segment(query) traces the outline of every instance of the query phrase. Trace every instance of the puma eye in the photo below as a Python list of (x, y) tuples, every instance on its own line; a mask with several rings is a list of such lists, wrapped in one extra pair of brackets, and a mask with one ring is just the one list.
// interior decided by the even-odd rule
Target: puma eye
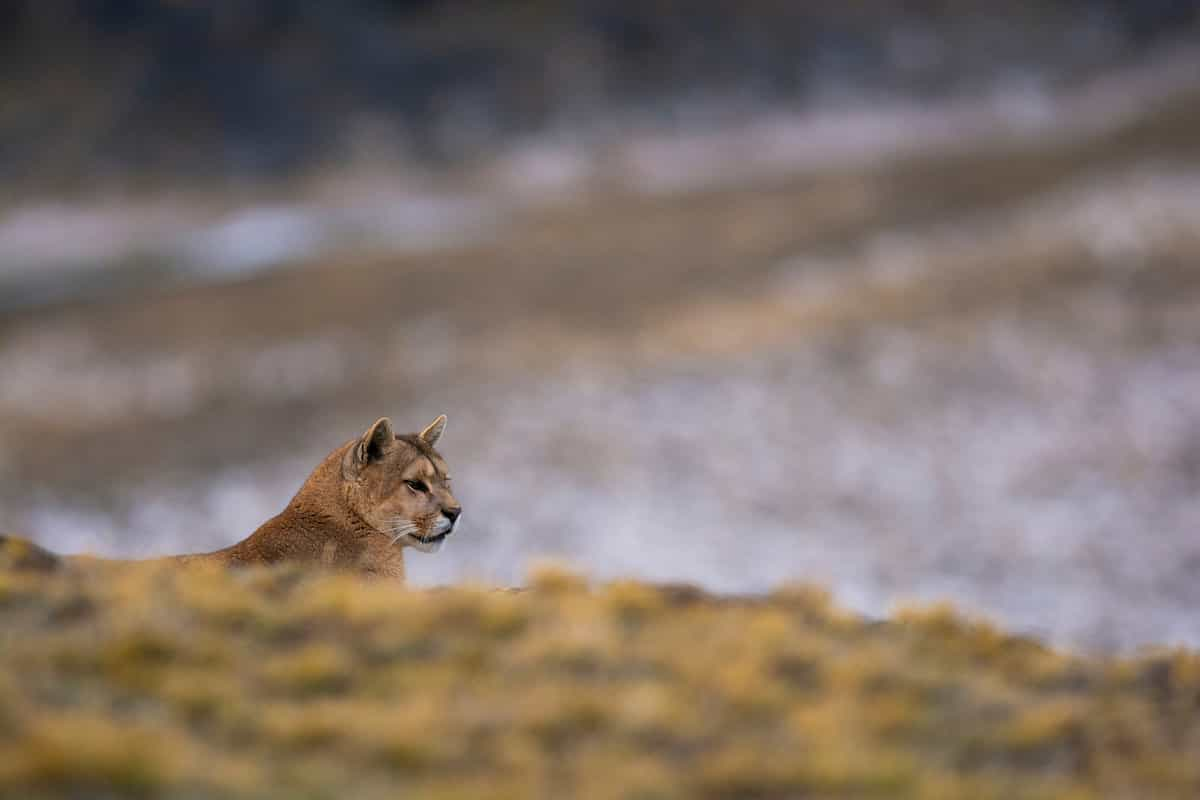
[(428, 492), (428, 486), (423, 481), (417, 480), (406, 480), (405, 482), (407, 486), (415, 491), (422, 493)]

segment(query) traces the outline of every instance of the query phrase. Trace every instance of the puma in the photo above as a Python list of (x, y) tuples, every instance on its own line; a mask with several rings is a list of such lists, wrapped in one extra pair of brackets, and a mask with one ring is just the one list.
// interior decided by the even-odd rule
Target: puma
[[(455, 528), (462, 510), (451, 490), (447, 465), (435, 448), (445, 429), (446, 417), (442, 414), (418, 434), (395, 434), (388, 418), (380, 418), (361, 436), (338, 447), (317, 466), (285, 508), (240, 542), (215, 552), (170, 556), (166, 559), (185, 564), (243, 565), (304, 562), (351, 570), (361, 574), (404, 580), (404, 548), (434, 553)], [(24, 539), (0, 534), (0, 563), (7, 561), (19, 568), (50, 570), (81, 557), (63, 558)]]

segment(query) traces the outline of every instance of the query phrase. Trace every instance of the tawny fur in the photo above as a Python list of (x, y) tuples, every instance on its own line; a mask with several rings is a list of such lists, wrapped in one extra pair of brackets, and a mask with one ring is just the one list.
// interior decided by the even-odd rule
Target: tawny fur
[[(186, 564), (246, 565), (303, 562), (356, 571), (361, 574), (404, 580), (404, 549), (409, 546), (432, 551), (450, 533), (462, 509), (450, 490), (446, 464), (434, 447), (446, 425), (443, 415), (419, 434), (395, 435), (387, 418), (379, 420), (362, 436), (335, 449), (316, 467), (284, 510), (261, 525), (244, 540), (216, 552), (173, 556), (167, 559)], [(24, 539), (0, 535), (0, 554), (21, 568), (53, 569), (64, 560)]]

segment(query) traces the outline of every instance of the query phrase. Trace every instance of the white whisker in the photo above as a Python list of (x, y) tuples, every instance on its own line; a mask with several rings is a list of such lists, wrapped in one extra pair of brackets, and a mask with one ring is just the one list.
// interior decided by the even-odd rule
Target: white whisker
[(393, 545), (397, 543), (406, 536), (416, 534), (418, 530), (418, 526), (410, 520), (399, 520), (388, 526), (388, 532), (391, 537), (391, 542)]

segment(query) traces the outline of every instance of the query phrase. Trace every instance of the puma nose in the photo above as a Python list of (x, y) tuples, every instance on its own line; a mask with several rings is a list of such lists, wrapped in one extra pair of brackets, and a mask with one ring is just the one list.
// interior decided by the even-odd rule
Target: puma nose
[(454, 507), (443, 508), (442, 513), (452, 524), (456, 522), (462, 511), (461, 507), (456, 506)]

